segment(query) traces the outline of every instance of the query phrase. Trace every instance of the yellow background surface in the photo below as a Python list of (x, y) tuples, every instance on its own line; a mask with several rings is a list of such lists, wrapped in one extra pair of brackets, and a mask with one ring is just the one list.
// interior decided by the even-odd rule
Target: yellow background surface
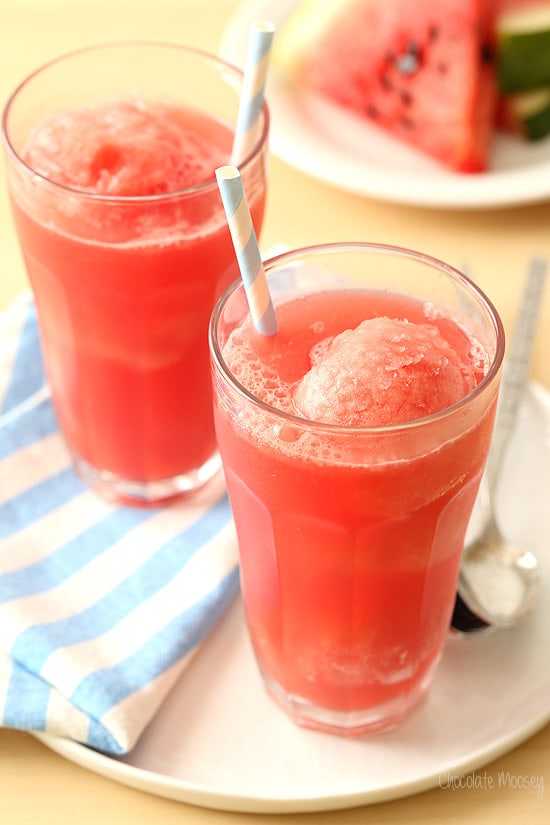
[[(67, 762), (27, 734), (0, 729), (0, 821), (9, 825), (69, 825), (180, 823), (195, 825), (220, 825), (240, 822), (333, 825), (365, 825), (369, 823), (440, 823), (478, 825), (485, 823), (541, 825), (550, 821), (550, 726), (485, 768), (495, 780), (500, 770), (515, 776), (541, 777), (545, 786), (543, 794), (511, 787), (445, 790), (438, 789), (394, 802), (334, 813), (277, 816), (236, 814), (197, 808), (130, 789)], [(477, 282), (490, 295), (510, 333), (529, 257), (535, 254), (550, 257), (550, 203), (502, 210), (460, 211), (417, 208), (387, 204), (341, 191), (309, 178), (272, 156), (267, 214), (262, 240), (264, 250), (275, 244), (298, 246), (330, 240), (369, 240), (417, 248), (460, 267), (466, 265)], [(34, 68), (63, 52), (82, 46), (109, 40), (144, 38), (183, 42), (216, 52), (224, 27), (238, 4), (231, 0), (0, 0), (0, 101), (5, 101), (15, 86)], [(17, 244), (5, 190), (2, 158), (0, 168), (0, 311), (28, 284)], [(550, 390), (550, 287), (544, 297), (531, 375)]]

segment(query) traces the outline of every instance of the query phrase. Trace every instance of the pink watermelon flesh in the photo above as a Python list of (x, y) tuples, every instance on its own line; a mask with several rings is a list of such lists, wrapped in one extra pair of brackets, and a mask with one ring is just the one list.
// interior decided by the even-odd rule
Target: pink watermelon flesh
[(386, 0), (357, 0), (331, 27), (309, 52), (302, 55), (296, 78), (302, 84), (353, 110), (456, 170), (464, 172), (478, 172), (487, 169), (493, 128), (496, 93), (492, 17), (487, 0)]

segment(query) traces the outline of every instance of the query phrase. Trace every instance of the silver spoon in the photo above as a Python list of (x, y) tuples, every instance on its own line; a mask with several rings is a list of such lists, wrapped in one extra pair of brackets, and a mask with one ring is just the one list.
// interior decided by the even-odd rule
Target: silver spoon
[(538, 595), (539, 575), (537, 559), (532, 552), (513, 546), (503, 536), (496, 521), (494, 500), (503, 458), (528, 378), (529, 363), (535, 336), (537, 317), (547, 269), (546, 261), (535, 257), (531, 262), (512, 340), (503, 373), (494, 435), (481, 493), (485, 498), (487, 517), (485, 525), (479, 537), (465, 549), (460, 568), (457, 597), (452, 623), (453, 629), (463, 632), (489, 628), (508, 628), (514, 626), (533, 609)]

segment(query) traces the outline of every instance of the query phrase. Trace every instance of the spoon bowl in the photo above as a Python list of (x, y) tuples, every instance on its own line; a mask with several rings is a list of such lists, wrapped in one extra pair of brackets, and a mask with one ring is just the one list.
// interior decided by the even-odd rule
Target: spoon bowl
[(488, 626), (503, 629), (514, 626), (532, 611), (536, 603), (539, 589), (540, 577), (537, 559), (530, 551), (516, 547), (505, 539), (499, 529), (494, 516), (491, 516), (483, 532), (465, 551), (459, 576), (459, 589), (460, 595), (466, 606)]

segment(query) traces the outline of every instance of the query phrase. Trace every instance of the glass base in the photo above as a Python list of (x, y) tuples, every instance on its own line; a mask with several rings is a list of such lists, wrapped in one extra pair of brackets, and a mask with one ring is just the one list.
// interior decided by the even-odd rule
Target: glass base
[(353, 737), (390, 731), (396, 728), (414, 709), (425, 697), (432, 680), (437, 661), (412, 690), (386, 703), (361, 709), (351, 710), (339, 710), (313, 705), (302, 697), (287, 694), (281, 686), (275, 682), (260, 668), (265, 687), (270, 695), (294, 722), (301, 727), (345, 737)]
[(142, 482), (127, 480), (107, 471), (99, 470), (89, 464), (81, 458), (73, 455), (73, 460), (76, 472), (88, 487), (93, 489), (100, 495), (107, 500), (119, 503), (145, 507), (153, 507), (169, 503), (173, 500), (190, 494), (204, 486), (207, 482), (211, 480), (221, 467), (221, 460), (219, 454), (215, 453), (201, 468), (180, 475), (150, 482)]

